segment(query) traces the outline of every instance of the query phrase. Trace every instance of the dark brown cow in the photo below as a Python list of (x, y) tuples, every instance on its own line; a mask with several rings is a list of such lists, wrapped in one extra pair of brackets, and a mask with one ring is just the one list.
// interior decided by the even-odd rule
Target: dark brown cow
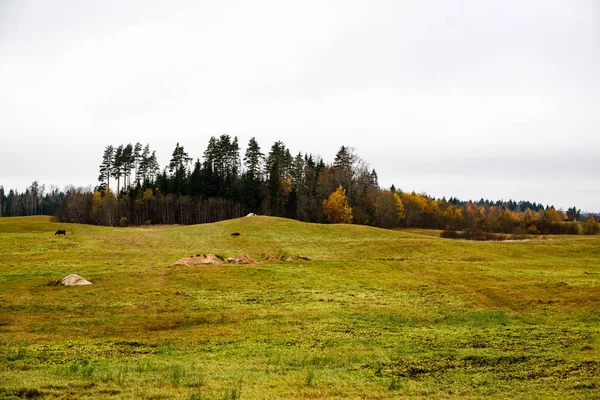
[(66, 230), (57, 230), (55, 233), (55, 235), (66, 235)]

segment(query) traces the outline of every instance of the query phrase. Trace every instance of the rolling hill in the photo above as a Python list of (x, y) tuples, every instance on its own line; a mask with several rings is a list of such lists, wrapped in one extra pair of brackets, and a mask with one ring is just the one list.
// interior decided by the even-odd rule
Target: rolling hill
[[(439, 232), (420, 230), (386, 230), (354, 225), (322, 225), (262, 216), (192, 226), (116, 228), (56, 223), (47, 217), (0, 218), (0, 397), (198, 399), (332, 398), (342, 399), (414, 397), (507, 398), (597, 398), (600, 387), (600, 236), (549, 236), (521, 242), (472, 242), (439, 238)], [(245, 254), (253, 263), (174, 264), (178, 259), (210, 253), (224, 259)], [(59, 287), (51, 284), (73, 272), (94, 283), (88, 286)], [(57, 229), (66, 229), (66, 236), (53, 235)]]

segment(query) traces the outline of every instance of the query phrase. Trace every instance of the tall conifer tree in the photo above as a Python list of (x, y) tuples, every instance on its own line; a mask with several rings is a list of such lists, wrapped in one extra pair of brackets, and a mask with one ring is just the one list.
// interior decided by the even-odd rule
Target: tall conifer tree
[(106, 185), (107, 189), (110, 185), (110, 177), (112, 173), (114, 158), (114, 148), (112, 145), (108, 145), (105, 150), (102, 158), (102, 162), (100, 166), (100, 174), (98, 178), (101, 185)]

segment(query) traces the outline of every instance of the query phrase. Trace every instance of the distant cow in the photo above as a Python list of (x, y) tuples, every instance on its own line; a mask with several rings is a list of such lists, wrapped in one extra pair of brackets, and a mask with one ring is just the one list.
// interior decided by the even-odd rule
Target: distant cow
[(238, 232), (233, 232), (235, 233), (231, 233), (231, 236), (240, 236), (240, 233)]
[(57, 230), (55, 233), (55, 235), (66, 235), (66, 230)]

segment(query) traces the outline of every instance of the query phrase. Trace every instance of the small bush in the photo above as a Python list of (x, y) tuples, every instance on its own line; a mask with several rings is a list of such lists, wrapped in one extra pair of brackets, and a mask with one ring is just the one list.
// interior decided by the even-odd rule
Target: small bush
[(446, 228), (445, 230), (441, 232), (440, 236), (441, 238), (458, 239), (460, 238), (460, 236), (458, 232), (450, 228)]
[(483, 231), (482, 229), (476, 228), (471, 228), (466, 230), (462, 232), (458, 232), (448, 228), (441, 232), (440, 237), (444, 238), (455, 239), (461, 239), (481, 241), (502, 241), (507, 239), (506, 235)]
[(471, 228), (473, 229), (469, 229), (465, 230), (463, 234), (466, 239), (481, 241), (489, 240), (488, 237), (487, 233), (482, 230), (478, 228)]
[(120, 222), (119, 220), (119, 224), (121, 227), (125, 227), (128, 226), (128, 219), (125, 217), (121, 217)]

